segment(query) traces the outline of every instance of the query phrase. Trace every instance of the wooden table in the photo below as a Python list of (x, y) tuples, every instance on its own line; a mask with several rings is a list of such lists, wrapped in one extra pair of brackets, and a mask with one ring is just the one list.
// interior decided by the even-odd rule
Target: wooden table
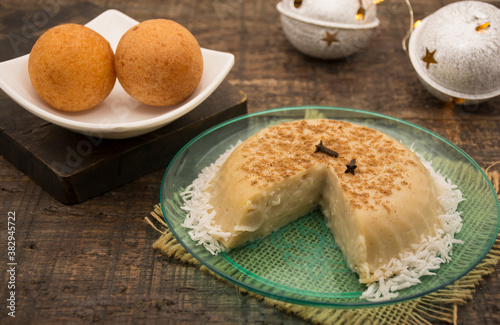
[[(82, 323), (91, 322), (139, 324), (148, 322), (161, 323), (258, 324), (303, 324), (303, 320), (270, 307), (247, 295), (242, 295), (234, 288), (174, 259), (161, 256), (150, 247), (159, 234), (143, 221), (158, 201), (163, 168), (80, 204), (68, 206), (58, 202), (2, 157), (0, 157), (0, 207), (3, 229), (0, 236), (2, 251), (0, 259), (3, 271), (7, 262), (6, 227), (9, 212), (16, 212), (16, 321), (7, 316), (7, 308), (1, 307), (0, 323)], [(403, 0), (387, 0), (377, 7), (381, 23), (371, 40), (361, 52), (344, 60), (322, 61), (307, 57), (297, 52), (285, 38), (280, 23), (275, 1), (243, 1), (215, 0), (209, 1), (111, 0), (107, 1), (37, 0), (3, 0), (0, 4), (0, 60), (4, 60), (26, 54), (42, 31), (61, 22), (85, 23), (107, 9), (114, 8), (140, 21), (155, 18), (169, 18), (181, 23), (195, 35), (202, 47), (234, 53), (236, 64), (225, 80), (247, 94), (249, 112), (286, 106), (321, 105), (355, 108), (387, 114), (421, 125), (443, 136), (463, 149), (484, 168), (500, 160), (500, 97), (479, 105), (451, 107), (436, 99), (422, 87), (400, 43), (409, 26), (409, 16)], [(458, 309), (459, 324), (500, 324), (500, 265), (494, 273), (486, 277), (478, 287), (473, 300)], [(444, 0), (414, 0), (413, 8), (416, 19), (421, 19), (452, 1)], [(6, 303), (8, 279), (4, 271), (0, 281), (2, 306)], [(21, 41), (12, 43), (12, 32), (25, 33)], [(0, 100), (6, 100), (6, 95), (1, 91)], [(500, 171), (500, 164), (491, 169)]]

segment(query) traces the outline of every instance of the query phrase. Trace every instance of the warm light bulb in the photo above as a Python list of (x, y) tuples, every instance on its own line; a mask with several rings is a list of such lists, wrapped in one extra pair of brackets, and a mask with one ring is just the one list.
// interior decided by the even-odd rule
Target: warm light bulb
[(465, 103), (465, 99), (453, 97), (450, 97), (451, 104), (452, 103), (456, 105), (462, 104)]
[(356, 19), (359, 21), (364, 20), (365, 18), (365, 9), (362, 7), (360, 7), (356, 15)]
[(476, 31), (480, 33), (484, 33), (490, 26), (491, 25), (487, 22), (485, 23), (480, 25), (476, 27)]
[(418, 28), (416, 27), (420, 26), (421, 22), (421, 20), (417, 20), (414, 24), (413, 28)]
[(373, 4), (377, 5), (378, 4), (379, 4), (385, 0), (373, 0)]

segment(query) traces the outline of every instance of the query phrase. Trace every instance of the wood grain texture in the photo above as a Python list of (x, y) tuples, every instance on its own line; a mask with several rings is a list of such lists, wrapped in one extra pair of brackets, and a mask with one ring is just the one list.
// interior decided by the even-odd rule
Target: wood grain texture
[[(0, 263), (2, 272), (6, 264), (6, 232), (8, 211), (16, 211), (16, 257), (18, 261), (16, 279), (16, 319), (11, 319), (3, 306), (0, 312), (0, 324), (60, 324), (99, 323), (140, 324), (144, 323), (197, 324), (306, 324), (299, 318), (279, 311), (192, 267), (158, 254), (149, 247), (159, 235), (142, 220), (159, 201), (159, 191), (164, 168), (80, 204), (66, 206), (54, 199), (4, 158), (0, 156), (0, 210), (3, 228), (0, 232)], [(386, 0), (379, 7), (380, 27), (365, 48), (358, 54), (344, 60), (328, 62), (308, 58), (297, 52), (284, 37), (275, 6), (278, 1), (178, 0), (174, 1), (144, 0), (69, 1), (61, 0), (3, 0), (0, 4), (0, 59), (4, 60), (28, 53), (34, 42), (44, 29), (63, 22), (85, 23), (108, 8), (117, 9), (139, 21), (159, 17), (173, 19), (190, 29), (203, 47), (235, 54), (236, 64), (225, 80), (248, 95), (248, 109), (253, 112), (276, 107), (307, 105), (322, 105), (358, 108), (391, 115), (423, 126), (441, 135), (459, 146), (484, 168), (500, 160), (500, 97), (476, 106), (451, 108), (431, 96), (420, 84), (401, 46), (409, 21), (403, 1)], [(458, 308), (458, 324), (500, 324), (500, 265), (478, 286), (473, 300)], [(21, 34), (49, 3), (58, 8), (51, 17), (14, 47), (9, 37), (13, 33)], [(452, 1), (448, 0), (413, 0), (414, 17), (421, 19)], [(7, 279), (5, 275), (0, 278), (0, 299), (5, 302)], [(491, 169), (500, 171), (499, 164)]]
[(227, 82), (223, 82), (204, 102), (183, 116), (163, 127), (143, 135), (127, 139), (117, 140), (103, 139), (75, 133), (45, 121), (29, 113), (4, 94), (0, 99), (0, 154), (60, 202), (64, 204), (80, 203), (165, 166), (181, 148), (193, 138), (205, 130), (229, 119), (246, 113), (246, 96)]

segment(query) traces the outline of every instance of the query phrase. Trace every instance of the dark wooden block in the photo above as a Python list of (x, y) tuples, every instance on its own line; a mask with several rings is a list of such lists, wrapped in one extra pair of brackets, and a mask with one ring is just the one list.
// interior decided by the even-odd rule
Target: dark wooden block
[(130, 139), (114, 140), (95, 138), (72, 132), (38, 118), (25, 110), (8, 97), (5, 93), (0, 92), (0, 154), (50, 194), (64, 204), (73, 204), (82, 202), (161, 168), (165, 168), (173, 157), (189, 140), (210, 127), (230, 118), (245, 114), (247, 110), (245, 94), (224, 81), (216, 91), (199, 106), (179, 119), (156, 131)]

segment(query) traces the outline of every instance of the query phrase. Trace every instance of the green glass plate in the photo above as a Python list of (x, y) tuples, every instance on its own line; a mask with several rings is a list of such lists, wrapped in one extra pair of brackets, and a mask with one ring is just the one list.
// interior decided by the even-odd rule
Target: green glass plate
[[(227, 121), (201, 134), (185, 145), (173, 159), (166, 170), (161, 187), (161, 207), (169, 228), (177, 239), (191, 255), (226, 280), (255, 293), (275, 299), (293, 303), (320, 307), (355, 308), (376, 306), (409, 300), (430, 293), (451, 283), (463, 276), (481, 261), (492, 247), (499, 229), (500, 208), (496, 194), (491, 183), (480, 167), (462, 150), (433, 132), (408, 122), (384, 115), (358, 110), (328, 107), (299, 107), (272, 110), (247, 115)], [(287, 121), (310, 118), (324, 118), (342, 120), (374, 128), (391, 136), (418, 152), (461, 190), (466, 200), (460, 203), (458, 209), (462, 212), (463, 228), (456, 238), (464, 240), (466, 244), (455, 244), (453, 248), (452, 261), (442, 265), (435, 275), (422, 277), (420, 284), (400, 291), (398, 297), (373, 303), (359, 297), (366, 287), (359, 283), (357, 274), (350, 270), (330, 231), (326, 226), (322, 213), (318, 210), (313, 211), (263, 239), (215, 256), (191, 240), (187, 229), (181, 226), (186, 214), (181, 208), (183, 204), (180, 194), (198, 175), (202, 169), (213, 162), (231, 146), (264, 128)]]

